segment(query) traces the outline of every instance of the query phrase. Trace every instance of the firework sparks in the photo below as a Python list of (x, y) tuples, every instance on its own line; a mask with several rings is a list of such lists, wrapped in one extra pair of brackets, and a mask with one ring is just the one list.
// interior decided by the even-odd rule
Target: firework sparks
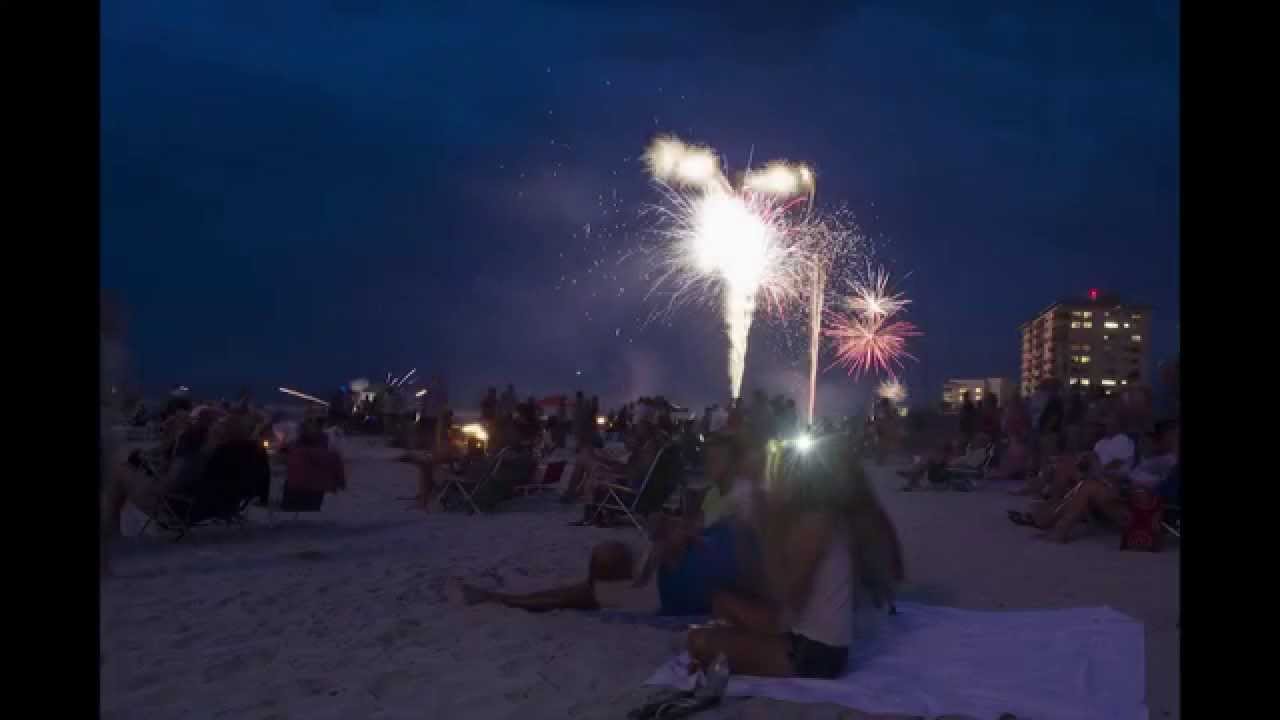
[(906, 349), (906, 339), (922, 335), (912, 323), (904, 321), (887, 322), (887, 318), (882, 316), (836, 314), (828, 320), (829, 329), (824, 333), (836, 342), (836, 364), (845, 367), (851, 376), (859, 376), (876, 368), (896, 378), (895, 367), (902, 368), (904, 358), (916, 359)]
[[(797, 224), (786, 212), (804, 199), (791, 198), (781, 182), (767, 192), (749, 187), (735, 189), (723, 174), (718, 157), (708, 148), (687, 145), (675, 137), (663, 136), (653, 142), (644, 156), (654, 179), (663, 187), (668, 204), (659, 210), (669, 222), (667, 234), (672, 246), (667, 256), (668, 269), (659, 281), (676, 277), (678, 297), (694, 289), (705, 290), (704, 296), (720, 295), (729, 341), (729, 369), (731, 397), (739, 397), (750, 331), (759, 298), (778, 311), (797, 295), (806, 265), (803, 233), (793, 232)], [(779, 165), (777, 170), (768, 170), (762, 177), (790, 174), (795, 187), (812, 190), (812, 171)], [(756, 176), (747, 173), (743, 182)]]
[(906, 388), (902, 383), (895, 379), (892, 379), (881, 382), (877, 389), (877, 396), (897, 405), (903, 404), (907, 397), (907, 392)]
[(883, 269), (872, 271), (869, 268), (866, 282), (856, 281), (848, 282), (853, 293), (847, 301), (851, 310), (865, 316), (887, 318), (903, 310), (910, 301), (904, 298), (901, 293), (890, 294), (888, 290), (889, 276)]
[(743, 188), (750, 191), (788, 196), (794, 196), (802, 193), (809, 194), (814, 188), (814, 177), (812, 171), (804, 165), (793, 165), (782, 162), (773, 162), (758, 171), (748, 172), (743, 178)]

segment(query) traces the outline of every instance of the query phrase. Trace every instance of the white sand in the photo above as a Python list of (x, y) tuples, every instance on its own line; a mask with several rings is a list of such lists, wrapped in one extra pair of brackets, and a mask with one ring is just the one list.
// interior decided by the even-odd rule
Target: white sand
[[(254, 514), (250, 530), (202, 529), (176, 545), (158, 537), (125, 539), (116, 553), (114, 576), (102, 582), (102, 713), (104, 718), (507, 718), (622, 717), (656, 690), (640, 685), (682, 642), (682, 634), (644, 626), (609, 623), (588, 613), (564, 612), (536, 615), (490, 606), (459, 608), (444, 602), (443, 583), (456, 574), (518, 592), (583, 578), (588, 547), (606, 538), (640, 539), (635, 530), (568, 527), (581, 511), (545, 499), (517, 499), (497, 515), (423, 514), (405, 508), (416, 487), (416, 469), (389, 460), (395, 452), (353, 441), (349, 492), (328, 498), (323, 512), (277, 527), (264, 527), (265, 515)], [(1032, 539), (1035, 533), (1009, 524), (1003, 511), (1024, 503), (997, 492), (900, 494), (888, 472), (876, 471), (879, 488), (904, 540), (911, 582), (903, 597), (922, 602), (984, 609), (1109, 605), (1146, 623), (1148, 700), (1153, 720), (1179, 716), (1179, 555), (1175, 547), (1158, 554), (1119, 552), (1115, 535), (1094, 535), (1062, 547)], [(864, 717), (832, 705), (801, 706), (766, 700), (736, 700), (698, 717)], [(125, 532), (137, 531), (141, 517), (129, 515)]]

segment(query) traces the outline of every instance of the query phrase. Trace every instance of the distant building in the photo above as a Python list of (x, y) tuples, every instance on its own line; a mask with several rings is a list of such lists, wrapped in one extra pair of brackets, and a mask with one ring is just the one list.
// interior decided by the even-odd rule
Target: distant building
[(1117, 298), (1090, 289), (1087, 298), (1061, 301), (1049, 306), (1019, 328), (1022, 336), (1021, 357), (1021, 388), (1024, 395), (1030, 395), (1042, 380), (1052, 377), (1060, 380), (1066, 390), (1075, 385), (1087, 388), (1101, 386), (1108, 392), (1125, 384), (1130, 373), (1137, 370), (1140, 380), (1148, 380), (1150, 306), (1124, 303)]
[(1014, 386), (1012, 382), (1006, 378), (993, 377), (974, 379), (950, 379), (943, 386), (942, 404), (946, 411), (957, 411), (963, 403), (963, 396), (966, 391), (971, 392), (971, 398), (974, 404), (979, 404), (985, 395), (995, 394), (1001, 407), (1005, 400), (1013, 390)]

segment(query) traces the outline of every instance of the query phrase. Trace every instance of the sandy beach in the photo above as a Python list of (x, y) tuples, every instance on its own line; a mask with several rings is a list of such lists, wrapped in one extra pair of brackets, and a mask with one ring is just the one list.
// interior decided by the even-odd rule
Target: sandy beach
[[(515, 592), (583, 578), (588, 547), (604, 539), (642, 540), (636, 530), (569, 527), (582, 511), (548, 497), (515, 499), (494, 515), (425, 514), (407, 509), (418, 479), (414, 467), (391, 461), (397, 452), (360, 439), (348, 444), (349, 491), (327, 498), (323, 512), (269, 526), (265, 512), (253, 509), (249, 529), (203, 528), (177, 544), (161, 536), (133, 537), (144, 518), (129, 509), (112, 574), (101, 585), (101, 705), (103, 718), (494, 718), (618, 718), (656, 692), (642, 683), (684, 642), (681, 632), (576, 611), (534, 615), (493, 606), (457, 607), (445, 602), (445, 580), (456, 576)], [(898, 527), (906, 551), (909, 582), (901, 597), (915, 602), (987, 610), (1109, 606), (1145, 624), (1148, 707), (1153, 720), (1179, 717), (1179, 553), (1176, 541), (1160, 553), (1120, 552), (1116, 535), (1094, 531), (1065, 546), (1053, 545), (1006, 521), (1005, 510), (1026, 505), (997, 488), (975, 493), (901, 493), (891, 469), (871, 468), (882, 498)], [(870, 717), (835, 705), (800, 705), (760, 699), (731, 699), (705, 718)], [(1035, 662), (1037, 648), (1027, 647), (1027, 662)]]

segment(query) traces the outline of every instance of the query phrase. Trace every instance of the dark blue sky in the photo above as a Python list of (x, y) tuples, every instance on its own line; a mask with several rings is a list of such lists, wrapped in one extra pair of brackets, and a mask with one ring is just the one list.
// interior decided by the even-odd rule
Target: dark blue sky
[[(668, 323), (643, 323), (661, 300), (647, 298), (646, 259), (626, 252), (643, 243), (643, 204), (656, 200), (637, 159), (655, 131), (668, 131), (715, 146), (733, 167), (775, 156), (808, 161), (819, 171), (818, 205), (848, 204), (914, 301), (909, 316), (927, 333), (912, 346), (920, 360), (904, 376), (916, 399), (933, 399), (946, 376), (1017, 375), (1019, 323), (1055, 299), (1098, 287), (1153, 306), (1155, 360), (1175, 353), (1179, 263), (1179, 9), (1177, 3), (815, 3), (805, 12), (757, 2), (726, 4), (724, 11), (688, 10), (676, 2), (404, 3), (388, 1), (107, 0), (102, 6), (102, 283), (128, 307), (133, 362), (151, 388), (181, 381), (207, 392), (285, 384), (322, 393), (349, 378), (395, 370), (444, 371), (460, 406), (487, 385), (513, 380), (524, 394), (582, 386), (610, 400), (652, 391), (699, 403), (725, 394), (724, 340), (713, 310), (691, 308)], [(798, 387), (804, 358), (765, 330), (754, 337), (745, 386)], [(823, 375), (823, 411), (836, 413), (865, 390), (835, 369)]]

